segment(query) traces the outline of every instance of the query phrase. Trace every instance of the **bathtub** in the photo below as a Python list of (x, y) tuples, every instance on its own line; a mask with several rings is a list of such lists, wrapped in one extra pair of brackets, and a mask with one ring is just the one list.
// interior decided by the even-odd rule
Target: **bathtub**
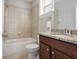
[(31, 43), (35, 43), (37, 41), (35, 39), (31, 38), (23, 38), (19, 39), (15, 39), (7, 40), (3, 43), (3, 56), (8, 56), (9, 55), (18, 53), (22, 51), (26, 50), (25, 46)]

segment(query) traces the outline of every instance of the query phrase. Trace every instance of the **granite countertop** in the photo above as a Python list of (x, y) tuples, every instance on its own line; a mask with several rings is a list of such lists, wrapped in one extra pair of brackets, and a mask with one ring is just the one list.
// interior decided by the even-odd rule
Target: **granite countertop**
[(71, 36), (65, 35), (53, 34), (44, 32), (40, 32), (42, 33), (39, 33), (39, 35), (47, 36), (48, 37), (55, 38), (55, 39), (67, 42), (75, 44), (77, 44), (77, 35)]

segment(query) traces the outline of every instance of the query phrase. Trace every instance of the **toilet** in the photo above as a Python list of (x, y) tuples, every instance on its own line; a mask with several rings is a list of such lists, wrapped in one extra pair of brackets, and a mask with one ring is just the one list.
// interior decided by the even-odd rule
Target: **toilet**
[(36, 59), (38, 48), (39, 50), (39, 45), (35, 43), (31, 43), (31, 44), (26, 45), (26, 49), (28, 53), (28, 59)]

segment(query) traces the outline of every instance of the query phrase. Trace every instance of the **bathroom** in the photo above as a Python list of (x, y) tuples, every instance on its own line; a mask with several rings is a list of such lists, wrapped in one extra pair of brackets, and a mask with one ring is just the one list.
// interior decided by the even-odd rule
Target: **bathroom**
[[(4, 0), (4, 13), (3, 28), (3, 32), (2, 36), (3, 42), (3, 59), (76, 59), (77, 57), (77, 36), (76, 19), (76, 7), (77, 1), (75, 0)], [(72, 50), (70, 49), (67, 48), (72, 48)]]

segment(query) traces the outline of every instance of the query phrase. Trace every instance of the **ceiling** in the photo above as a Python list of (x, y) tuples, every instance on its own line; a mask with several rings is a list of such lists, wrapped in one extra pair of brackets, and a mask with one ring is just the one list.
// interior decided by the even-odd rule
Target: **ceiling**
[(33, 1), (31, 0), (25, 0), (31, 2)]
[(11, 2), (15, 1), (16, 3), (16, 1), (21, 2), (32, 2), (32, 0), (3, 0), (6, 2), (12, 1)]

